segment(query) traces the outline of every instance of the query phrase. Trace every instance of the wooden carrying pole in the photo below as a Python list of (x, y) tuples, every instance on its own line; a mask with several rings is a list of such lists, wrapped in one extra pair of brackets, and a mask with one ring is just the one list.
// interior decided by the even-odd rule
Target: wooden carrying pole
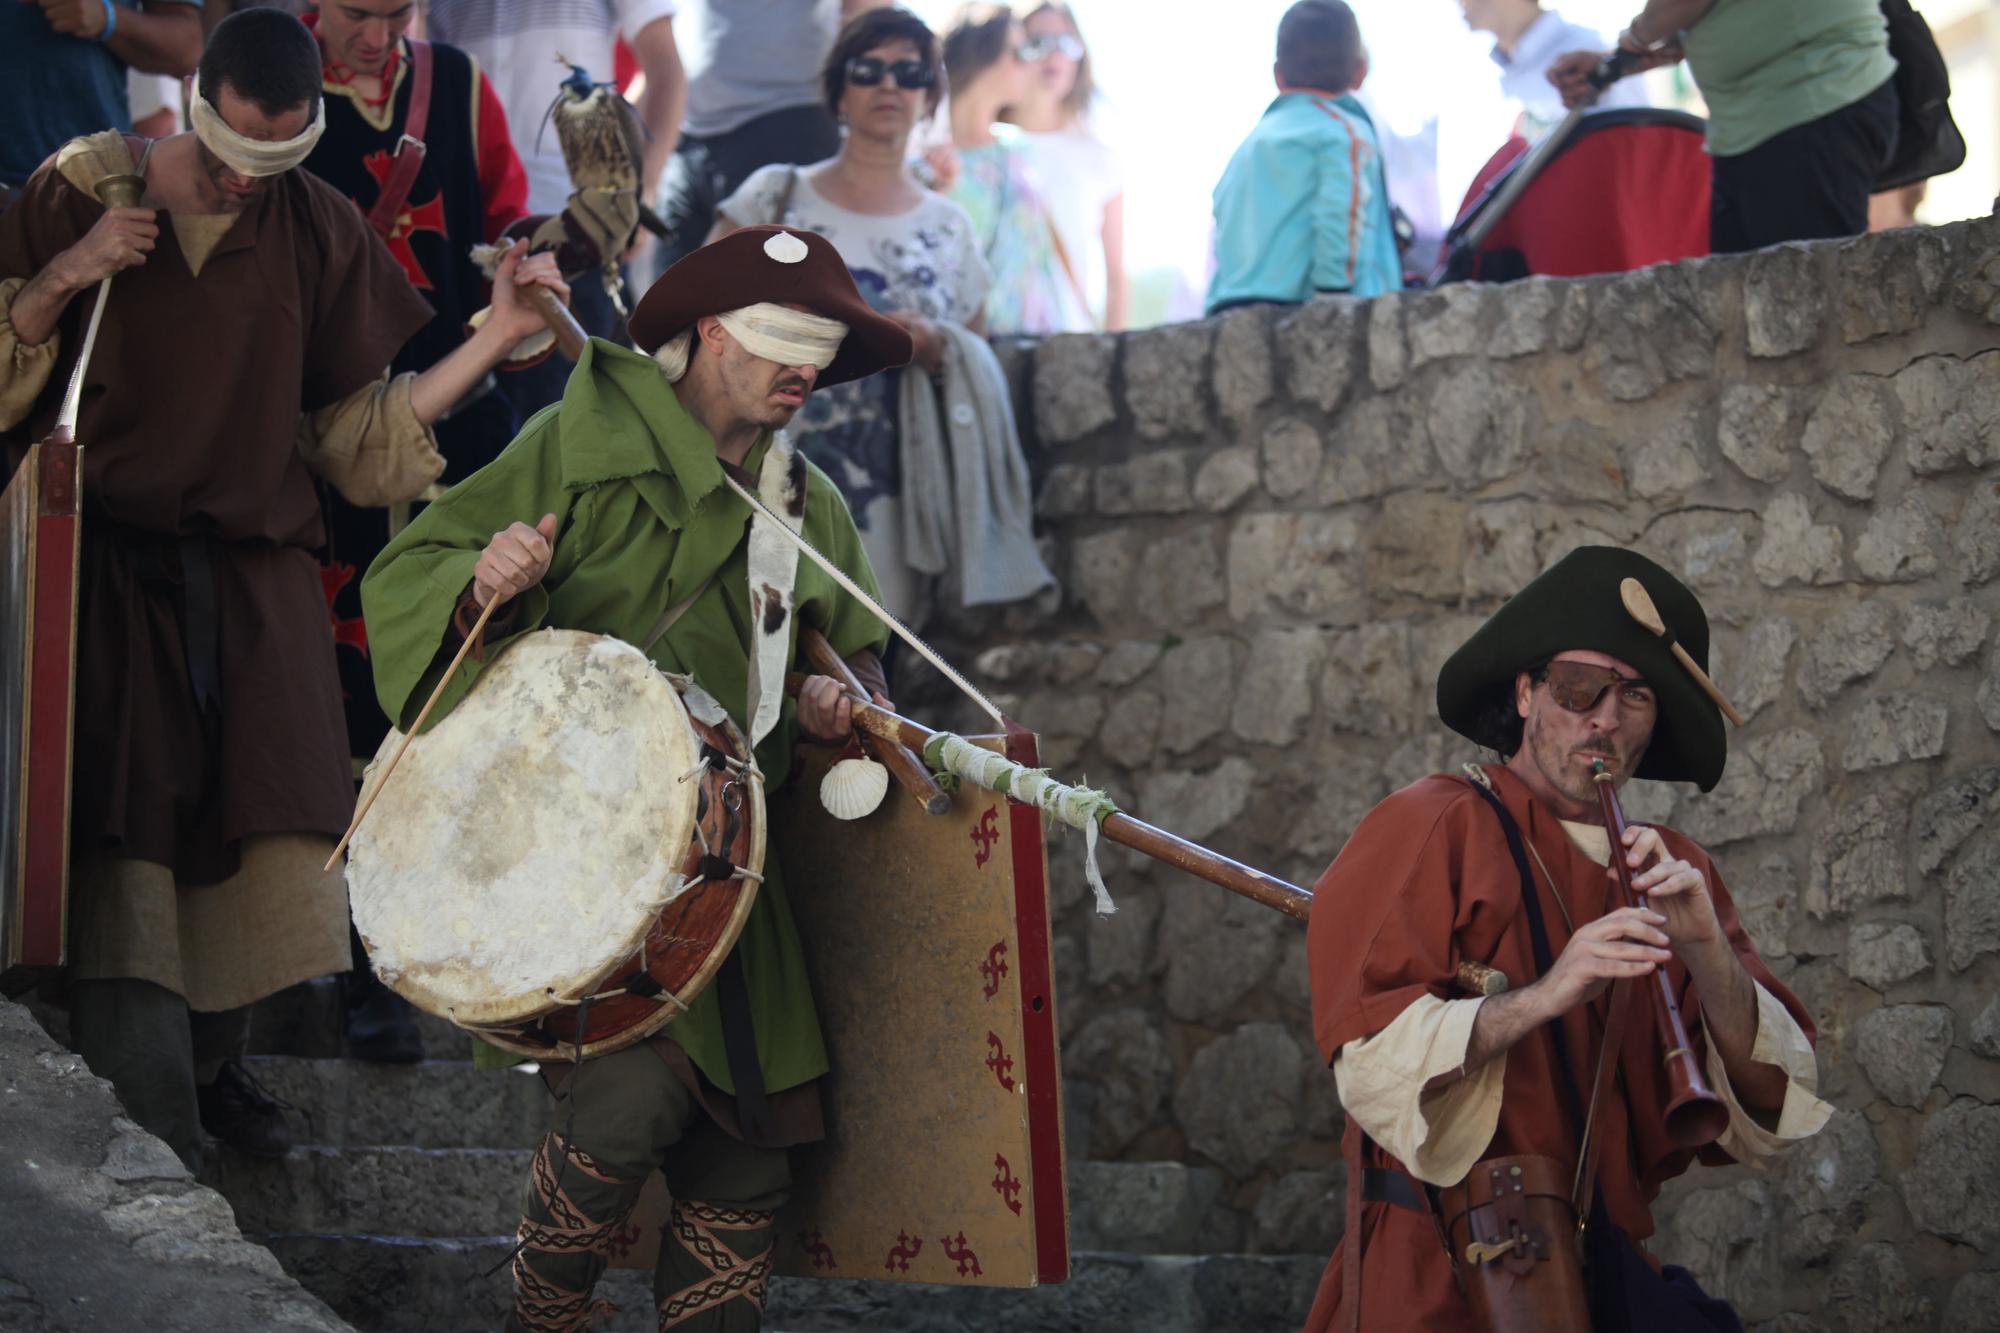
[[(864, 732), (863, 748), (882, 764), (928, 815), (941, 815), (950, 809), (950, 797), (942, 789), (918, 753), (906, 745)], [(798, 641), (814, 671), (839, 681), (852, 695), (866, 699), (868, 693), (847, 663), (818, 629), (801, 625)]]
[[(1313, 895), (1306, 890), (1121, 812), (1106, 817), (1100, 824), (1101, 836), (1281, 912), (1303, 923), (1309, 916)], [(919, 753), (937, 733), (933, 729), (876, 705), (850, 686), (855, 728)], [(1462, 988), (1476, 995), (1496, 995), (1508, 987), (1504, 973), (1468, 959), (1459, 965), (1456, 979)], [(795, 694), (805, 677), (794, 674), (788, 683)]]

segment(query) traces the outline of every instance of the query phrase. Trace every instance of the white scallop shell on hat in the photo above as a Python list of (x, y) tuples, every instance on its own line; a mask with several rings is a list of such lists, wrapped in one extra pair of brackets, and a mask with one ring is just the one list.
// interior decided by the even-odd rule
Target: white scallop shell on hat
[(779, 232), (769, 237), (762, 247), (767, 256), (780, 263), (789, 264), (801, 262), (807, 258), (809, 252), (806, 243), (797, 236), (789, 232)]

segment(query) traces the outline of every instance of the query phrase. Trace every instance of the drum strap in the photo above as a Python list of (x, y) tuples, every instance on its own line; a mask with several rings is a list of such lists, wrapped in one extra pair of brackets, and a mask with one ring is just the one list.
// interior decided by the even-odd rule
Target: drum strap
[(668, 607), (639, 646), (649, 657), (653, 648), (704, 593), (713, 582), (719, 570), (702, 580), (691, 593)]
[(720, 1020), (726, 1056), (734, 1089), (739, 1125), (743, 1138), (752, 1144), (766, 1142), (770, 1133), (770, 1112), (759, 1059), (749, 995), (739, 950), (732, 948), (716, 975)]

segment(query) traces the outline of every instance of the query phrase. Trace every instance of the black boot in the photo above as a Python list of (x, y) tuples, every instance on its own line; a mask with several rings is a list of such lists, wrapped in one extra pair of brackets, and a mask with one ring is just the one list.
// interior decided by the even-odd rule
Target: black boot
[(286, 1112), (296, 1108), (269, 1093), (235, 1060), (224, 1061), (214, 1082), (196, 1089), (201, 1127), (224, 1145), (251, 1156), (273, 1159), (286, 1157), (295, 1141)]

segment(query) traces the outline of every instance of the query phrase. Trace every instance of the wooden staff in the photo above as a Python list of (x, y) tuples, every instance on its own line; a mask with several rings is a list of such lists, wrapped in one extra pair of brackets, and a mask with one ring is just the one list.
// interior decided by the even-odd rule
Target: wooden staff
[(476, 620), (471, 632), (466, 635), (457, 652), (396, 749), (381, 776), (355, 814), (350, 824), (322, 869), (330, 870), (346, 848), (389, 780), (415, 736), (420, 733), (426, 721), (474, 643), (479, 641), (490, 618), (503, 599), (497, 596), (487, 603)]
[(550, 289), (537, 283), (520, 289), (554, 335), (559, 349), (572, 361), (579, 361), (588, 343), (588, 336), (572, 313)]
[[(1109, 815), (1099, 824), (1102, 836), (1302, 921), (1308, 920), (1312, 901), (1311, 892), (1120, 812)], [(938, 732), (873, 703), (857, 689), (849, 688), (855, 728), (919, 752)], [(1508, 988), (1505, 973), (1469, 959), (1458, 966), (1455, 979), (1462, 988), (1476, 995), (1495, 995)], [(788, 679), (788, 687), (795, 695), (805, 679), (796, 673)]]
[[(883, 765), (928, 815), (941, 815), (950, 808), (950, 797), (939, 785), (919, 754), (906, 745), (885, 740), (871, 733), (864, 733), (862, 744), (865, 751)], [(834, 649), (822, 632), (810, 626), (800, 626), (799, 642), (815, 671), (839, 681), (852, 695), (865, 698), (869, 694), (849, 665)]]

